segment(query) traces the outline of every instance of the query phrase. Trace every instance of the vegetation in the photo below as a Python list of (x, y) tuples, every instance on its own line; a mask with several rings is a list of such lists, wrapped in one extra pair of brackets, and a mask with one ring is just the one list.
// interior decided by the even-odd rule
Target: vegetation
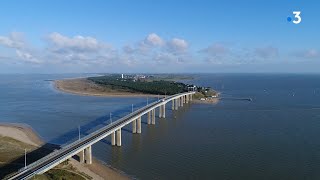
[(150, 76), (150, 80), (151, 79), (155, 81), (159, 81), (161, 80), (168, 81), (175, 81), (186, 80), (190, 80), (195, 79), (190, 75), (184, 75), (180, 74), (182, 75), (172, 74), (158, 74), (154, 76)]
[[(11, 174), (16, 172), (20, 168), (24, 166), (24, 150), (27, 149), (28, 151), (28, 164), (46, 155), (52, 151), (51, 149), (45, 149), (48, 147), (42, 148), (42, 149), (22, 142), (12, 138), (4, 136), (0, 136), (0, 179), (4, 178)], [(90, 179), (92, 178), (83, 173), (78, 173), (74, 167), (66, 161), (57, 166), (57, 168), (51, 170), (41, 175), (37, 175), (32, 178), (32, 180), (62, 180), (66, 179), (75, 180), (81, 180)]]
[(144, 79), (139, 78), (131, 77), (123, 79), (120, 78), (119, 75), (108, 75), (110, 76), (91, 77), (87, 79), (90, 80), (99, 85), (104, 86), (108, 88), (121, 90), (122, 91), (126, 91), (135, 93), (136, 92), (148, 94), (160, 94), (165, 95), (163, 94), (171, 95), (187, 91), (187, 85), (180, 83), (171, 81), (157, 80), (153, 80), (150, 78), (142, 78)]
[(194, 96), (195, 99), (208, 98), (217, 97), (218, 95), (218, 93), (216, 91), (212, 90), (209, 88), (201, 88), (203, 89), (198, 89), (198, 92), (195, 93)]
[(62, 169), (52, 169), (50, 170), (44, 174), (34, 176), (31, 180), (84, 180), (87, 179), (82, 176), (83, 175), (77, 174), (77, 173)]
[(0, 136), (0, 168), (6, 164), (8, 162), (10, 162), (18, 158), (19, 157), (24, 156), (24, 150), (27, 149), (29, 150), (27, 151), (33, 151), (36, 147), (33, 146), (22, 142), (17, 140), (10, 137), (4, 136)]
[(205, 98), (205, 95), (199, 92), (198, 92), (194, 94), (193, 97), (194, 99), (198, 99)]

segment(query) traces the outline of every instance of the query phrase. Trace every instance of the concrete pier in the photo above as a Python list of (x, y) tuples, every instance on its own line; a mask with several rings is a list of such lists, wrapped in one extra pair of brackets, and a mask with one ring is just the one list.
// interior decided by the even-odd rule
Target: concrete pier
[(111, 134), (111, 145), (114, 146), (116, 145), (116, 133), (114, 132), (112, 133)]
[(183, 97), (184, 96), (180, 97), (180, 106), (183, 107)]
[(82, 163), (86, 162), (85, 161), (85, 154), (84, 150), (80, 151), (78, 154), (79, 158), (79, 162)]
[(85, 163), (88, 164), (92, 164), (92, 150), (91, 146), (88, 146), (85, 150)]
[(116, 138), (117, 142), (117, 146), (121, 146), (121, 129), (118, 129), (117, 132)]
[(175, 110), (175, 100), (173, 98), (172, 103), (172, 110)]
[(162, 118), (162, 106), (159, 106), (159, 118)]
[(137, 127), (136, 123), (137, 125), (137, 120), (135, 119), (132, 123), (132, 133), (137, 133), (136, 127)]
[(165, 110), (166, 105), (164, 104), (162, 107), (162, 118), (165, 118), (166, 115)]
[(174, 99), (175, 103), (175, 110), (178, 110), (179, 103), (178, 99)]
[(151, 124), (151, 111), (149, 111), (147, 117), (148, 115), (147, 124)]
[(141, 132), (141, 116), (136, 120), (137, 122), (137, 133), (140, 134)]
[(155, 109), (153, 109), (152, 112), (152, 123), (154, 126), (155, 122)]

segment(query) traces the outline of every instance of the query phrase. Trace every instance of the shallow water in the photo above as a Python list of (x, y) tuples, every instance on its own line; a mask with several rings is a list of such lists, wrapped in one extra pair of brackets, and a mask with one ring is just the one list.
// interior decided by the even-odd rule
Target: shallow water
[[(205, 104), (189, 104), (174, 112), (170, 110), (171, 104), (167, 105), (166, 119), (157, 119), (155, 126), (146, 125), (146, 117), (143, 117), (142, 134), (131, 134), (131, 125), (123, 129), (122, 147), (111, 147), (109, 138), (94, 145), (93, 150), (94, 155), (108, 164), (140, 179), (320, 179), (320, 143), (319, 139), (320, 131), (320, 81), (320, 75), (301, 75), (287, 74), (277, 75), (255, 74), (209, 74), (207, 75), (196, 75), (196, 79), (191, 81), (200, 85), (213, 87), (221, 92), (223, 97), (251, 97), (253, 101), (226, 100), (220, 101), (217, 105)], [(146, 104), (146, 98), (111, 98), (93, 97), (72, 95), (59, 92), (54, 89), (50, 81), (43, 81), (47, 79), (59, 79), (65, 77), (74, 77), (82, 75), (69, 74), (71, 75), (0, 75), (0, 120), (7, 122), (18, 122), (30, 124), (47, 142), (62, 144), (75, 140), (78, 135), (78, 125), (81, 125), (82, 136), (110, 122), (109, 117), (111, 111), (113, 120), (131, 112), (131, 103), (137, 108)]]

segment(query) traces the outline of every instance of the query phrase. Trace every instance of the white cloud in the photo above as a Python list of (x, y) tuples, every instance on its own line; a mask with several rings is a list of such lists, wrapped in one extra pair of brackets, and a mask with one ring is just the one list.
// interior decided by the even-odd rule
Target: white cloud
[(266, 46), (268, 47), (256, 48), (254, 52), (256, 56), (261, 57), (259, 58), (264, 58), (264, 59), (277, 57), (279, 53), (278, 48), (277, 48), (270, 46)]
[(74, 63), (82, 65), (104, 65), (109, 64), (116, 60), (117, 56), (117, 51), (111, 48), (111, 46), (92, 37), (86, 37), (79, 35), (73, 37), (69, 37), (56, 32), (55, 32), (48, 35), (47, 41), (48, 45), (46, 55), (46, 59), (50, 59), (50, 63), (58, 63), (62, 64), (69, 63)]
[(92, 37), (85, 37), (78, 35), (73, 37), (69, 37), (59, 34), (61, 33), (54, 32), (49, 35), (47, 39), (49, 43), (52, 47), (51, 48), (55, 51), (65, 51), (84, 52), (95, 52), (105, 48), (111, 48), (105, 44), (100, 42), (94, 38)]
[(122, 48), (122, 52), (119, 57), (120, 61), (124, 61), (131, 65), (131, 66), (139, 64), (142, 65), (150, 64), (177, 63), (185, 62), (189, 61), (191, 56), (188, 52), (188, 44), (186, 40), (182, 39), (175, 38), (168, 40), (163, 39), (156, 34), (152, 33), (147, 35), (144, 39), (132, 45), (126, 45)]
[(205, 53), (212, 56), (223, 55), (229, 52), (229, 48), (223, 44), (221, 43), (215, 43), (211, 45), (206, 48), (205, 48), (201, 50), (200, 51), (200, 52)]
[(161, 37), (160, 37), (156, 34), (154, 33), (149, 34), (145, 39), (144, 42), (149, 45), (156, 46), (160, 46), (164, 45), (164, 42)]
[(307, 50), (305, 54), (305, 57), (310, 58), (314, 58), (319, 57), (319, 52), (318, 51), (314, 49), (309, 49), (311, 50)]
[(176, 53), (181, 53), (186, 52), (188, 48), (188, 44), (186, 40), (177, 38), (174, 38), (166, 44), (169, 44), (167, 45), (168, 51), (170, 51)]
[(320, 56), (320, 52), (318, 50), (314, 49), (306, 49), (308, 50), (303, 50), (297, 51), (293, 53), (292, 53), (295, 57), (302, 58), (319, 58)]
[(32, 48), (27, 44), (25, 39), (23, 33), (15, 32), (13, 32), (8, 35), (10, 36), (0, 36), (0, 45), (5, 46), (3, 47), (9, 48), (15, 50), (15, 58), (14, 56), (6, 57), (12, 61), (16, 61), (19, 60), (22, 62), (30, 63), (34, 63), (38, 64), (42, 62), (35, 57), (34, 57)]
[(26, 44), (22, 33), (14, 32), (12, 32), (8, 37), (6, 36), (0, 36), (0, 45), (2, 45), (9, 48), (14, 48), (19, 49), (24, 48), (25, 44)]
[[(70, 68), (81, 71), (83, 69), (95, 71), (95, 69), (110, 70), (125, 68), (132, 70), (147, 68), (145, 69), (162, 68), (174, 69), (176, 64), (181, 64), (181, 69), (195, 63), (204, 67), (210, 63), (212, 67), (216, 65), (219, 66), (230, 66), (246, 64), (263, 64), (279, 62), (280, 57), (278, 48), (272, 46), (249, 48), (240, 47), (235, 44), (225, 43), (214, 43), (202, 49), (193, 51), (189, 46), (189, 42), (184, 39), (179, 38), (165, 39), (154, 33), (149, 34), (135, 43), (126, 45), (119, 49), (114, 49), (107, 43), (90, 36), (83, 36), (79, 35), (73, 36), (68, 36), (55, 32), (48, 35), (45, 41), (45, 47), (34, 48), (28, 44), (21, 33), (12, 33), (7, 36), (0, 36), (0, 46), (3, 46), (5, 51), (0, 51), (0, 57), (1, 63), (24, 64), (24, 63), (35, 64), (51, 67), (50, 65), (54, 65), (58, 69), (61, 67)], [(293, 54), (297, 59), (316, 58), (320, 57), (320, 51), (313, 49), (306, 49)], [(8, 52), (7, 48), (12, 49)]]
[(16, 50), (16, 53), (19, 59), (21, 59), (26, 62), (33, 63), (41, 63), (41, 61), (34, 57), (31, 53), (18, 50)]

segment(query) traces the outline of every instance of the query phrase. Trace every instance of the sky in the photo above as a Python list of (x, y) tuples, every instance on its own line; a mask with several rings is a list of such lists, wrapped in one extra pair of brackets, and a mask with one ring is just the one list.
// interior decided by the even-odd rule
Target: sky
[[(254, 73), (258, 72), (267, 73), (319, 73), (320, 57), (320, 23), (318, 11), (320, 7), (320, 2), (315, 0), (304, 1), (300, 0), (190, 0), (134, 0), (57, 0), (53, 1), (43, 0), (30, 0), (26, 1), (10, 0), (2, 0), (0, 4), (0, 73), (218, 73)], [(300, 11), (301, 22), (297, 24), (287, 20), (288, 16), (294, 21), (293, 11)]]

